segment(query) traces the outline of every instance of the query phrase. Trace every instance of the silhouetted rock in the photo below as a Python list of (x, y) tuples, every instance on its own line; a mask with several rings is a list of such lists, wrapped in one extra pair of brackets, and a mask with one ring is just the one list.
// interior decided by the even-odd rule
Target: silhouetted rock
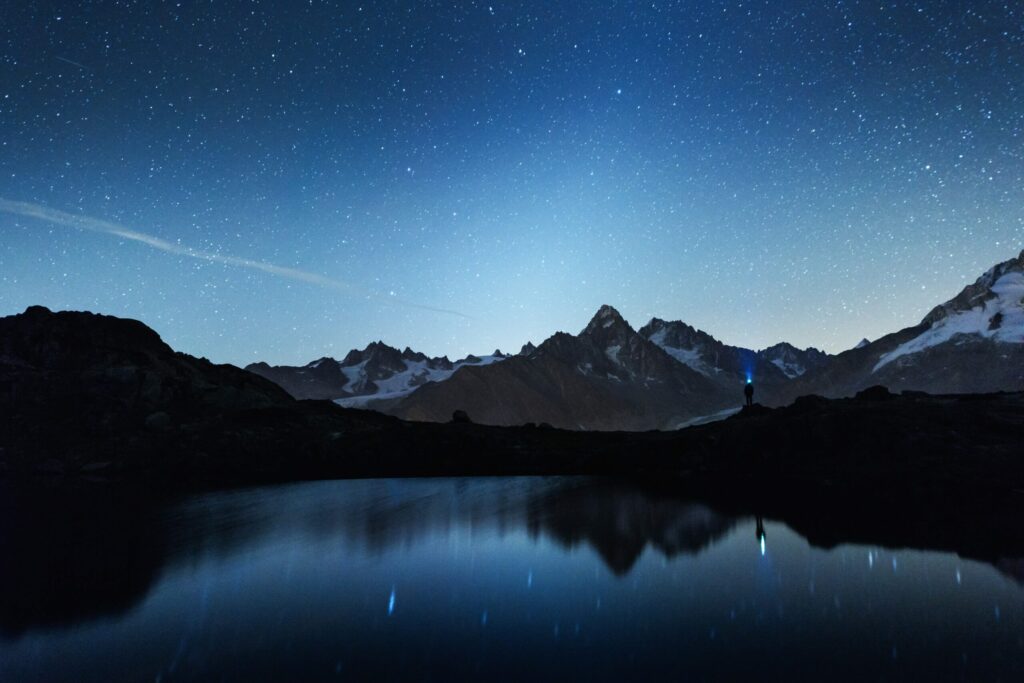
[(875, 385), (858, 392), (855, 397), (857, 400), (872, 401), (877, 401), (888, 400), (894, 397), (887, 387), (880, 385)]
[(473, 423), (469, 416), (467, 412), (463, 410), (455, 410), (452, 415), (451, 422), (458, 424), (468, 424)]
[(743, 406), (739, 412), (727, 419), (740, 419), (766, 415), (771, 413), (772, 409), (757, 403)]

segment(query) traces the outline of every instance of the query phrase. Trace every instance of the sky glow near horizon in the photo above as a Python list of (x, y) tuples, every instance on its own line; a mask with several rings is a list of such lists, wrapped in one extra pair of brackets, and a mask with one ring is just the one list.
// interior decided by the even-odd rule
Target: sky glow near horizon
[[(68, 9), (45, 3), (17, 3), (0, 23), (0, 195), (7, 205), (38, 207), (37, 213), (0, 210), (0, 316), (37, 304), (139, 318), (177, 349), (223, 362), (303, 363), (377, 340), (452, 358), (539, 342), (557, 330), (579, 332), (602, 303), (612, 304), (637, 328), (652, 317), (683, 320), (731, 344), (761, 348), (782, 340), (835, 352), (917, 322), (933, 307), (1024, 246), (1024, 12), (1011, 3), (709, 2), (307, 4), (255, 3), (225, 7), (105, 3)], [(49, 215), (124, 227), (130, 234), (68, 228)]]

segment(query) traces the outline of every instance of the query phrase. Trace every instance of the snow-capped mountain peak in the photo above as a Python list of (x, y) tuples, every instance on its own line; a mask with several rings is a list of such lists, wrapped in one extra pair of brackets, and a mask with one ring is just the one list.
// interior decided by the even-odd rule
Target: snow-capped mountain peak
[(979, 307), (983, 307), (991, 300), (1000, 296), (995, 290), (1002, 279), (1009, 275), (1024, 273), (1024, 250), (1017, 257), (1000, 263), (991, 268), (983, 274), (972, 284), (967, 286), (954, 298), (936, 307), (922, 320), (922, 324), (932, 325), (948, 317), (973, 310)]
[(873, 372), (898, 359), (948, 342), (961, 343), (984, 340), (1017, 344), (1024, 343), (1024, 251), (1018, 257), (999, 264), (987, 271), (974, 283), (966, 287), (956, 297), (932, 310), (921, 322), (929, 327), (922, 333), (880, 357)]

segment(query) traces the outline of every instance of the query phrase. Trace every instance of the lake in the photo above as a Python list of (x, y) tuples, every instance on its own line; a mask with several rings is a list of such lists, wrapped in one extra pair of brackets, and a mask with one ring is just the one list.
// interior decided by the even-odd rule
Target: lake
[(162, 499), (96, 486), (34, 490), (5, 485), (0, 510), (0, 681), (372, 680), (543, 679), (658, 680), (813, 679), (822, 680), (1024, 680), (1024, 562), (1010, 557), (981, 562), (946, 552), (846, 543), (817, 548), (781, 520), (720, 512), (707, 503), (608, 480), (580, 478), (361, 480), (306, 483)]

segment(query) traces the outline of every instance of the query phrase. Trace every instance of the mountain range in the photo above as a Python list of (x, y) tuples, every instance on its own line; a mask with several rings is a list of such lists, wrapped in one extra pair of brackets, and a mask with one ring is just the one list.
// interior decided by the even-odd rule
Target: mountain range
[(464, 366), (484, 366), (507, 358), (499, 349), (489, 356), (480, 357), (472, 355), (454, 362), (444, 356), (431, 358), (407, 348), (402, 352), (377, 340), (362, 350), (352, 350), (340, 361), (327, 357), (321, 358), (303, 366), (271, 366), (265, 363), (250, 364), (246, 369), (273, 381), (297, 398), (334, 400), (345, 407), (360, 407), (372, 402), (387, 402), (407, 395), (423, 384), (444, 381), (453, 375), (455, 371)]
[(683, 322), (654, 319), (634, 330), (612, 306), (602, 306), (585, 328), (575, 336), (559, 331), (537, 346), (527, 343), (517, 355), (470, 356), (455, 362), (376, 342), (340, 361), (324, 357), (300, 368), (256, 363), (245, 368), (275, 382), (297, 398), (331, 399), (347, 407), (369, 407), (409, 420), (448, 421), (455, 411), (465, 411), (474, 421), (499, 425), (542, 423), (569, 429), (626, 430), (672, 429), (724, 417), (738, 409), (745, 381), (754, 381), (757, 401), (769, 405), (785, 405), (801, 395), (816, 394), (834, 398), (851, 396), (872, 385), (882, 384), (896, 390), (916, 390), (937, 393), (969, 393), (1024, 389), (1024, 254), (995, 266), (952, 299), (936, 307), (918, 324), (871, 341), (864, 339), (852, 349), (833, 356), (815, 348), (801, 349), (784, 342), (759, 351), (731, 346)]

